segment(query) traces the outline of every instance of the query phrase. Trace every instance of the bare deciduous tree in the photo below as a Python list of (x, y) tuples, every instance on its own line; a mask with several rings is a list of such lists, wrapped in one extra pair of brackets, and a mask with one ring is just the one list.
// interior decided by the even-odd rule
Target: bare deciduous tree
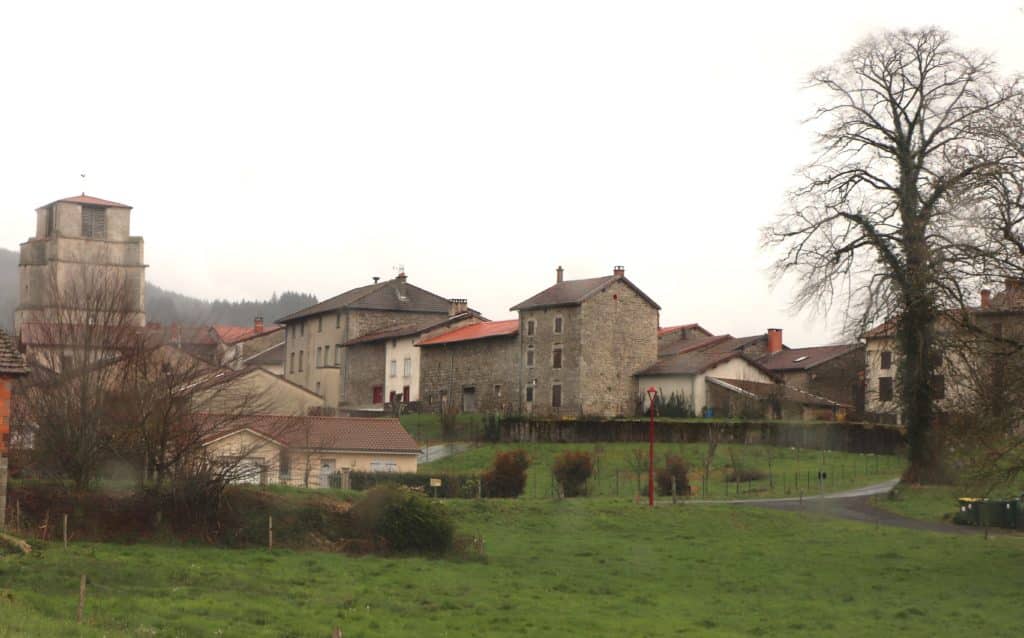
[(776, 277), (797, 275), (796, 307), (827, 311), (836, 303), (842, 308), (848, 328), (858, 332), (878, 321), (891, 321), (902, 356), (898, 374), (902, 415), (908, 431), (910, 481), (941, 480), (941, 466), (931, 434), (935, 412), (935, 375), (938, 365), (934, 323), (941, 313), (966, 306), (968, 297), (990, 273), (992, 249), (976, 222), (977, 206), (983, 206), (983, 192), (1019, 171), (1018, 163), (996, 135), (994, 124), (1021, 102), (1021, 82), (999, 78), (990, 56), (956, 49), (947, 32), (931, 28), (915, 31), (894, 31), (864, 40), (833, 65), (813, 72), (808, 83), (828, 96), (811, 120), (822, 125), (817, 137), (820, 155), (801, 171), (803, 184), (791, 193), (789, 210), (762, 233), (765, 247), (782, 249), (775, 266)]

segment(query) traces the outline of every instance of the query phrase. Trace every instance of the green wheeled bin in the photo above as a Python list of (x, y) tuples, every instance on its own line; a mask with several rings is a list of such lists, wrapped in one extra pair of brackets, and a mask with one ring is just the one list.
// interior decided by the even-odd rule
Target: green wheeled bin
[(967, 497), (957, 498), (959, 509), (953, 519), (956, 524), (978, 526), (982, 525), (981, 516), (981, 506), (985, 499)]

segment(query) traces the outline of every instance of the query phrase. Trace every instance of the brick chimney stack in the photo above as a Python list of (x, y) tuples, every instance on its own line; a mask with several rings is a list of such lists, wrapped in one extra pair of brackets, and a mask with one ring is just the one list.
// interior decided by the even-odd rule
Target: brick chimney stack
[(264, 322), (263, 317), (258, 315), (254, 320), (254, 329), (255, 333), (259, 334), (264, 331)]
[(782, 337), (783, 333), (782, 329), (772, 328), (767, 329), (768, 341), (768, 354), (774, 354), (782, 351), (783, 347), (783, 342)]
[(556, 283), (562, 283), (563, 281), (564, 270), (562, 266), (558, 266), (556, 270)]
[(980, 304), (982, 309), (987, 309), (991, 308), (991, 291), (988, 289), (982, 289), (980, 292), (980, 297), (981, 299)]
[(613, 276), (617, 278), (623, 278), (625, 270), (623, 266), (619, 265), (613, 267)]

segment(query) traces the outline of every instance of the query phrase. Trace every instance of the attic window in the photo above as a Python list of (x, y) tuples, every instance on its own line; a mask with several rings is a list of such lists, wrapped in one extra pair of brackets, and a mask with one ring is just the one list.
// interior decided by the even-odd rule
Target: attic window
[(798, 363), (808, 359), (808, 355), (803, 355), (798, 357), (793, 360), (794, 363)]

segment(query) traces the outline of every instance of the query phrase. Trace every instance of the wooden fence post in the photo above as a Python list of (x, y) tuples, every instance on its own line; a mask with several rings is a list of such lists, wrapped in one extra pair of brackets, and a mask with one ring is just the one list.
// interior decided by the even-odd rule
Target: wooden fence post
[(66, 551), (68, 544), (68, 515), (65, 513), (62, 520), (62, 526), (63, 546)]
[(675, 476), (671, 476), (672, 499), (672, 503), (675, 504), (677, 503), (677, 480)]
[(272, 515), (268, 515), (268, 550), (273, 550), (273, 522)]
[(84, 609), (85, 603), (87, 578), (85, 574), (82, 574), (80, 578), (79, 601), (77, 611), (77, 621), (79, 624), (83, 622)]
[(334, 628), (332, 632), (332, 638), (343, 638), (343, 636), (342, 631), (340, 627), (334, 627)]

